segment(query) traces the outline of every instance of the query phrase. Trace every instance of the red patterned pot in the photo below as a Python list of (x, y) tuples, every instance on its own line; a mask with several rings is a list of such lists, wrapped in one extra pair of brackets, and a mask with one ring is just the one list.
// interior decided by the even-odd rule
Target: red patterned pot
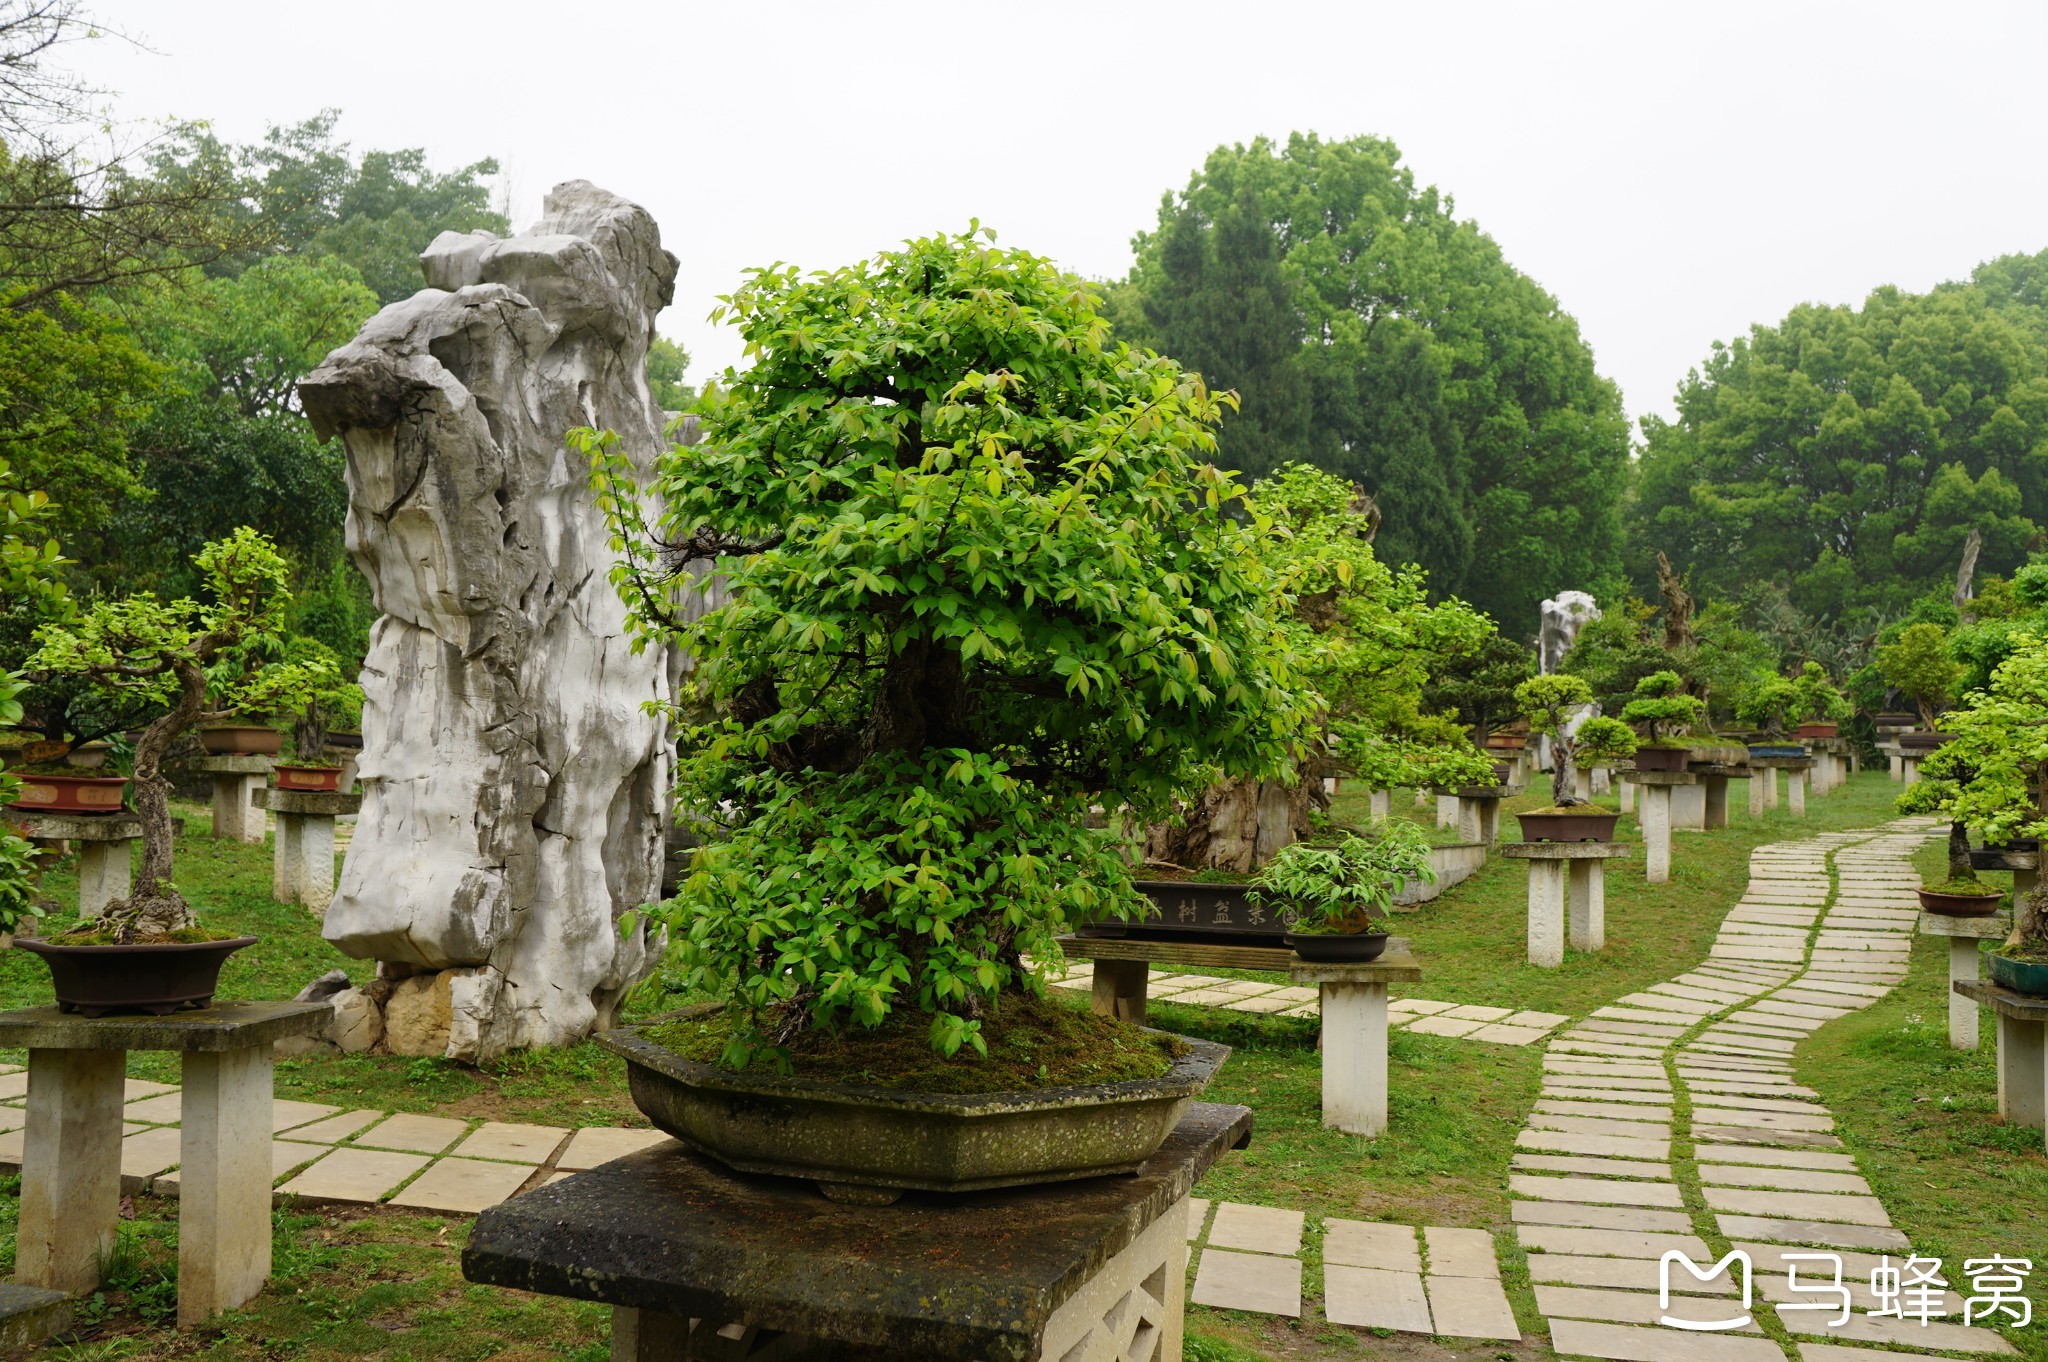
[(32, 812), (75, 814), (108, 814), (121, 812), (127, 777), (64, 776), (22, 773), (19, 778), (21, 786), (11, 807)]

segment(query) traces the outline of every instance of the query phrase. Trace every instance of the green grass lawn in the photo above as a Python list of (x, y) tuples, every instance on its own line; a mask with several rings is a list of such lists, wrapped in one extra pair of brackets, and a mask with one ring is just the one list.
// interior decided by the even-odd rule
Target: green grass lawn
[[(604, 1358), (602, 1311), (463, 1283), (456, 1259), (468, 1222), (385, 1211), (279, 1212), (277, 1281), (252, 1308), (187, 1336), (161, 1328), (175, 1241), (175, 1204), (141, 1197), (116, 1283), (88, 1313), (95, 1336), (58, 1357), (251, 1359)], [(1319, 1281), (1315, 1230), (1327, 1215), (1505, 1230), (1509, 1223), (1505, 1183), (1515, 1135), (1536, 1093), (1541, 1051), (1395, 1032), (1391, 1047), (1391, 1129), (1370, 1141), (1323, 1128), (1312, 1023), (1167, 1004), (1154, 1009), (1157, 1024), (1229, 1042), (1236, 1049), (1208, 1096), (1256, 1110), (1254, 1143), (1212, 1169), (1199, 1194), (1304, 1209), (1311, 1218), (1309, 1286)], [(1820, 1089), (1898, 1223), (1928, 1252), (2007, 1252), (2048, 1264), (2048, 1164), (2036, 1142), (1997, 1124), (1989, 1045), (1972, 1055), (1946, 1050), (1941, 946), (1922, 942), (1907, 985), (1877, 1006), (1825, 1027), (1800, 1053), (1803, 1078)], [(1575, 1016), (1697, 963), (1745, 881), (1748, 851), (1759, 843), (1885, 821), (1897, 789), (1878, 773), (1814, 803), (1803, 823), (1781, 813), (1752, 826), (1740, 783), (1731, 829), (1676, 835), (1672, 883), (1646, 886), (1640, 858), (1610, 863), (1607, 952), (1543, 971), (1525, 964), (1523, 865), (1495, 857), (1471, 880), (1396, 920), (1424, 964), (1424, 981), (1396, 992), (1448, 1001), (1534, 1008)], [(442, 1111), (562, 1124), (644, 1124), (625, 1096), (622, 1066), (595, 1045), (470, 1067), (433, 1059), (330, 1057), (279, 1064), (280, 1093), (352, 1106)], [(368, 973), (321, 942), (313, 915), (269, 901), (269, 848), (214, 843), (204, 810), (187, 806), (178, 880), (213, 925), (263, 937), (223, 973), (223, 996), (286, 997), (330, 967)], [(1205, 1362), (1368, 1355), (1376, 1358), (1549, 1357), (1545, 1343), (1453, 1350), (1414, 1336), (1377, 1337), (1190, 1308), (1190, 1358)], [(21, 1006), (48, 998), (43, 966), (20, 953), (0, 953), (0, 1005)], [(1510, 1260), (1507, 1281), (1526, 1334), (1541, 1335), (1525, 1277)], [(0, 1267), (11, 1265), (14, 1197), (0, 1194)], [(175, 1063), (138, 1055), (136, 1075), (175, 1080)], [(64, 866), (47, 876), (46, 891), (69, 903), (75, 885)], [(1339, 797), (1338, 818), (1363, 821), (1363, 795)], [(672, 1002), (657, 995), (637, 1001), (640, 1012)], [(1510, 807), (1545, 804), (1540, 792)]]

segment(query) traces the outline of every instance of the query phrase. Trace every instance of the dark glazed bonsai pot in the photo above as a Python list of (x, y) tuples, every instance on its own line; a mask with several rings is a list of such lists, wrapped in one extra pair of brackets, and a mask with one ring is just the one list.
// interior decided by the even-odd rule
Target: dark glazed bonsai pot
[(1526, 747), (1527, 741), (1526, 735), (1495, 733), (1488, 736), (1485, 745), (1489, 750), (1519, 751)]
[(222, 725), (203, 729), (200, 733), (201, 746), (208, 753), (218, 755), (254, 755), (275, 756), (281, 751), (282, 743), (281, 735), (270, 727), (253, 725)]
[(1931, 913), (1953, 917), (1987, 917), (1995, 915), (2004, 897), (2002, 892), (1972, 895), (1940, 893), (1921, 888), (1917, 892), (1922, 908)]
[(19, 778), (21, 783), (12, 807), (31, 812), (74, 814), (110, 814), (121, 812), (127, 777), (65, 776), (23, 773)]
[(1182, 1037), (1189, 1050), (1159, 1079), (978, 1095), (930, 1094), (755, 1072), (734, 1072), (685, 1059), (628, 1027), (597, 1034), (596, 1042), (626, 1058), (633, 1101), (655, 1126), (739, 1171), (814, 1180), (832, 1198), (884, 1205), (906, 1189), (957, 1193), (1132, 1172), (1155, 1153), (1230, 1053), (1229, 1046)]
[(1747, 749), (1750, 756), (1765, 758), (1803, 758), (1809, 754), (1803, 746), (1795, 744), (1765, 744), (1750, 744)]
[(1302, 960), (1319, 963), (1366, 963), (1378, 958), (1384, 953), (1390, 936), (1385, 932), (1357, 933), (1297, 933), (1289, 931), (1285, 935), (1285, 942)]
[(1620, 814), (1599, 811), (1595, 806), (1588, 805), (1585, 812), (1524, 812), (1516, 815), (1525, 841), (1577, 842), (1582, 841), (1608, 842), (1613, 840)]
[(91, 1017), (133, 1012), (166, 1015), (185, 1007), (203, 1007), (212, 1001), (220, 968), (229, 955), (256, 942), (256, 937), (241, 937), (211, 942), (119, 946), (63, 945), (40, 939), (17, 938), (15, 946), (42, 957), (50, 970), (59, 1010)]
[(1997, 984), (2027, 996), (2048, 998), (2048, 964), (2035, 963), (2015, 960), (1994, 952), (1988, 956), (1990, 978)]
[(1634, 755), (1634, 766), (1637, 771), (1668, 772), (1682, 773), (1686, 771), (1690, 757), (1690, 748), (1640, 747)]

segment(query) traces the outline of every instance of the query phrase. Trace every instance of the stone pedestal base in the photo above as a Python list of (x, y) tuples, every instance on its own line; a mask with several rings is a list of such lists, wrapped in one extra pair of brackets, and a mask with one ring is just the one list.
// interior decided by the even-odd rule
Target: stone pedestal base
[(1445, 826), (1442, 820), (1445, 800), (1451, 801), (1456, 813), (1456, 826), (1461, 840), (1490, 847), (1498, 840), (1498, 821), (1500, 800), (1520, 792), (1520, 787), (1513, 785), (1470, 786), (1439, 793), (1439, 826)]
[(1387, 1126), (1387, 1063), (1388, 995), (1385, 983), (1325, 983), (1320, 984), (1320, 1012), (1322, 1023), (1322, 1103), (1324, 1124), (1349, 1134), (1375, 1137)]
[(24, 836), (40, 843), (77, 842), (79, 849), (79, 917), (92, 919), (101, 915), (108, 903), (127, 897), (132, 887), (132, 844), (141, 834), (141, 819), (130, 812), (104, 815), (29, 814), (17, 810), (9, 813), (6, 821)]
[(255, 801), (265, 788), (274, 764), (270, 757), (233, 755), (210, 758), (197, 763), (197, 768), (211, 774), (213, 782), (212, 815), (213, 833), (218, 838), (256, 845), (264, 840), (266, 828), (264, 813)]
[(1613, 784), (1612, 773), (1607, 766), (1597, 766), (1591, 769), (1590, 790), (1593, 795), (1604, 795), (1610, 793)]
[(1374, 821), (1386, 821), (1390, 815), (1390, 791), (1385, 789), (1377, 789), (1370, 792), (1369, 799), (1369, 814)]
[(2048, 1134), (2048, 1033), (2048, 999), (2031, 998), (1984, 981), (1952, 983), (1951, 990), (1992, 1008), (1997, 1014), (1997, 1063), (1999, 1112), (2002, 1120)]
[(1527, 940), (1528, 963), (1542, 968), (1562, 965), (1569, 926), (1569, 943), (1574, 950), (1593, 951), (1604, 949), (1604, 860), (1630, 854), (1627, 846), (1616, 843), (1567, 843), (1529, 842), (1504, 845), (1502, 855), (1529, 861)]
[(1806, 770), (1792, 770), (1787, 772), (1787, 808), (1790, 816), (1796, 818), (1804, 818), (1809, 774)]
[(1636, 788), (1625, 773), (1619, 775), (1619, 788), (1617, 792), (1618, 810), (1624, 814), (1632, 815), (1636, 808)]
[(1706, 830), (1706, 791), (1703, 784), (1674, 787), (1670, 792), (1671, 816), (1672, 830), (1702, 831)]
[(358, 812), (362, 797), (349, 793), (299, 791), (264, 788), (255, 795), (257, 807), (275, 812), (277, 820), (273, 865), (273, 898), (282, 903), (298, 903), (323, 916), (333, 897), (335, 820), (339, 814)]
[(1672, 798), (1674, 790), (1696, 785), (1698, 778), (1689, 773), (1645, 772), (1631, 772), (1626, 779), (1640, 787), (1641, 808), (1638, 818), (1645, 845), (1645, 878), (1648, 883), (1657, 884), (1669, 882), (1671, 860)]
[(1980, 942), (1986, 939), (1999, 941), (2010, 933), (2012, 917), (2005, 913), (1975, 918), (1952, 917), (1922, 911), (1918, 923), (1920, 934), (1948, 937), (1949, 977), (1951, 985), (1948, 1004), (1949, 1044), (1953, 1049), (1978, 1049), (1980, 1028), (1978, 1003), (1954, 987), (1957, 982), (1977, 982), (1980, 969)]
[(1458, 826), (1459, 810), (1459, 801), (1453, 796), (1440, 794), (1436, 798), (1436, 826), (1440, 828), (1454, 828)]

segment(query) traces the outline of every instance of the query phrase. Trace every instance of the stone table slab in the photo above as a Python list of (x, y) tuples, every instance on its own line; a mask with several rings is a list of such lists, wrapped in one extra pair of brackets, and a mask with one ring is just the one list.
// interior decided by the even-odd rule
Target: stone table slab
[(193, 763), (194, 769), (213, 775), (246, 776), (270, 774), (275, 767), (276, 757), (248, 754), (229, 754), (209, 757)]
[(271, 1044), (278, 1039), (315, 1034), (324, 1028), (333, 1011), (329, 1002), (218, 1002), (206, 1008), (183, 1011), (166, 1016), (114, 1016), (87, 1018), (62, 1012), (54, 1005), (0, 1012), (0, 1048), (104, 1050), (155, 1050), (214, 1053)]
[(890, 1206), (869, 1208), (827, 1202), (808, 1181), (739, 1175), (683, 1148), (646, 1150), (545, 1186), (483, 1213), (463, 1254), (463, 1271), (471, 1281), (611, 1304), (633, 1310), (745, 1323), (847, 1346), (892, 1350), (894, 1355), (1019, 1362), (1036, 1357), (1042, 1333), (1060, 1305), (1172, 1208), (1225, 1150), (1249, 1141), (1253, 1113), (1241, 1107), (1196, 1102), (1157, 1154), (1132, 1175), (952, 1197), (912, 1193)]
[(142, 823), (139, 815), (127, 812), (99, 815), (81, 814), (31, 813), (17, 807), (10, 807), (0, 814), (0, 822), (15, 828), (20, 835), (33, 840), (99, 842), (127, 841), (141, 837)]
[(329, 818), (360, 812), (362, 795), (335, 791), (286, 790), (274, 787), (265, 787), (254, 792), (251, 800), (257, 806), (279, 814)]
[(2038, 1023), (2048, 1022), (2048, 998), (2034, 997), (2019, 993), (1987, 980), (1973, 981), (1957, 981), (1952, 985), (1953, 991), (1991, 1009), (2000, 1015)]

